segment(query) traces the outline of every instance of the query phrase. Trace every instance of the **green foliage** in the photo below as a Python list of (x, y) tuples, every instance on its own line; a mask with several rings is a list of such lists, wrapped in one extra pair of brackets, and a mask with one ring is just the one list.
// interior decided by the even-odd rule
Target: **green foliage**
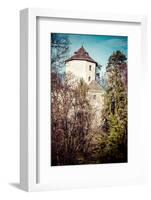
[(109, 59), (109, 65), (112, 64), (112, 68), (108, 73), (108, 86), (105, 97), (105, 103), (103, 113), (102, 112), (103, 117), (103, 121), (107, 121), (108, 129), (105, 131), (108, 136), (106, 142), (106, 148), (105, 152), (109, 162), (120, 162), (127, 161), (127, 87), (123, 82), (120, 70), (117, 66), (118, 61), (123, 62), (125, 61), (125, 56), (123, 55), (119, 52), (115, 53), (117, 54), (113, 53), (113, 54)]
[(125, 62), (127, 59), (125, 55), (119, 51), (115, 51), (117, 52), (113, 52), (113, 53), (109, 58), (107, 67), (110, 67), (111, 65), (116, 66), (114, 65), (118, 65)]
[[(127, 162), (127, 83), (123, 77), (127, 75), (127, 67), (125, 55), (118, 51), (110, 55), (107, 68), (107, 81), (106, 92), (104, 96), (104, 102), (102, 114), (102, 124), (101, 128), (99, 123), (98, 127), (94, 127), (93, 122), (96, 114), (91, 105), (90, 99), (88, 96), (89, 89), (87, 84), (82, 79), (78, 82), (74, 82), (75, 80), (72, 74), (65, 75), (63, 81), (58, 70), (51, 73), (51, 125), (52, 129), (51, 136), (51, 157), (52, 165), (63, 165), (107, 163)], [(63, 52), (64, 57), (67, 51)], [(62, 51), (62, 47), (58, 50)]]

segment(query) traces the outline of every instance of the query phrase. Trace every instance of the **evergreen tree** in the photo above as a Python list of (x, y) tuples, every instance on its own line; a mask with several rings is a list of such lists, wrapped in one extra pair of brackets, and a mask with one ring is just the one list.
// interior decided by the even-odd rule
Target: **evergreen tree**
[(113, 52), (113, 53), (109, 58), (107, 67), (108, 69), (111, 65), (115, 66), (118, 66), (124, 63), (125, 63), (125, 62), (127, 59), (125, 55), (120, 51), (115, 51), (117, 52)]
[(103, 127), (103, 131), (107, 133), (108, 135), (107, 141), (106, 150), (108, 161), (109, 162), (126, 162), (127, 160), (127, 88), (124, 83), (122, 77), (121, 71), (119, 66), (123, 64), (123, 63), (127, 65), (125, 62), (126, 57), (125, 56), (125, 55), (118, 51), (111, 56), (110, 56), (108, 65), (107, 69), (108, 77), (108, 86), (105, 97), (105, 106), (103, 112), (103, 116), (104, 122)]

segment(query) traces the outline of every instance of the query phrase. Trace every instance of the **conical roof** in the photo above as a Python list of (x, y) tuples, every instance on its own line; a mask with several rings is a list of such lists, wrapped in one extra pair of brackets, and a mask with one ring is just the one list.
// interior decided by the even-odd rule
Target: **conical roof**
[(84, 48), (83, 46), (79, 49), (77, 50), (79, 51), (74, 52), (74, 55), (70, 57), (70, 58), (65, 61), (66, 62), (73, 60), (82, 60), (89, 61), (90, 62), (98, 64), (97, 63), (97, 62), (90, 57), (88, 53)]

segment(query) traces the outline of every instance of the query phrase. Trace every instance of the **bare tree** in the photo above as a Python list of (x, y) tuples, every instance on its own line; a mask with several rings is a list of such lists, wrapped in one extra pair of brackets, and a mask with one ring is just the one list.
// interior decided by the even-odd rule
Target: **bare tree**
[(86, 159), (89, 157), (89, 153), (91, 148), (91, 144), (93, 136), (92, 129), (92, 123), (94, 116), (91, 106), (89, 102), (88, 93), (88, 87), (86, 83), (82, 80), (77, 83), (71, 74), (66, 76), (63, 84), (60, 84), (59, 89), (57, 84), (57, 86), (52, 92), (52, 102), (51, 106), (52, 124), (52, 165), (60, 165), (79, 164), (86, 163)]
[(70, 44), (68, 36), (64, 34), (54, 33), (52, 33), (51, 36), (51, 69), (52, 73), (57, 73), (62, 74), (65, 67), (64, 64), (66, 63), (64, 62), (65, 60), (69, 55), (68, 56), (69, 50), (69, 44)]

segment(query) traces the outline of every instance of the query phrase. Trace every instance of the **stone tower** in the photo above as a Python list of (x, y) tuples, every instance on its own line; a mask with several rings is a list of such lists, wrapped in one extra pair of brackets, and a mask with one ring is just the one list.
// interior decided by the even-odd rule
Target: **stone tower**
[(77, 80), (82, 78), (88, 85), (89, 89), (88, 92), (88, 96), (91, 103), (92, 108), (94, 109), (96, 114), (94, 120), (94, 124), (93, 122), (94, 127), (99, 125), (101, 121), (101, 110), (103, 109), (104, 99), (104, 89), (97, 83), (96, 78), (96, 72), (97, 62), (90, 57), (88, 53), (84, 48), (83, 45), (79, 50), (74, 53), (75, 54), (65, 61), (66, 65), (66, 73), (71, 73), (75, 76)]
[(88, 84), (95, 80), (96, 72), (96, 70), (97, 62), (90, 57), (88, 53), (84, 48), (83, 45), (79, 50), (75, 52), (73, 56), (72, 56), (68, 59), (65, 61), (66, 65), (66, 73), (72, 72), (71, 73), (78, 79), (83, 78), (86, 83)]

